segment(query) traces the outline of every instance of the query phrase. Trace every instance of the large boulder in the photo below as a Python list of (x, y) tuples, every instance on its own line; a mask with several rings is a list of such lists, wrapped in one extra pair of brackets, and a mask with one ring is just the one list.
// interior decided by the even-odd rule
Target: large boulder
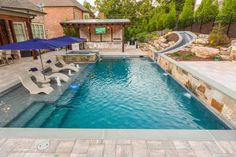
[(220, 55), (222, 60), (229, 61), (231, 61), (233, 58), (231, 56), (227, 55)]
[(221, 47), (220, 50), (220, 54), (223, 55), (228, 55), (229, 57), (231, 50), (231, 48), (229, 48)]
[(204, 45), (208, 44), (208, 39), (204, 38), (199, 38), (195, 40), (194, 43), (196, 44), (200, 44)]
[(172, 46), (176, 43), (173, 41), (172, 41), (168, 42), (169, 47), (170, 46)]
[(231, 42), (231, 46), (236, 46), (236, 40), (232, 40)]
[(236, 46), (231, 46), (231, 50), (230, 55), (235, 61), (236, 58)]
[(201, 34), (197, 36), (199, 37), (197, 38), (201, 38), (208, 39), (209, 35), (207, 34)]
[(203, 58), (207, 59), (205, 58), (211, 58), (215, 56), (219, 55), (219, 49), (209, 47), (199, 46), (195, 46), (191, 48), (191, 52), (195, 54), (197, 57)]
[(167, 42), (167, 39), (162, 36), (160, 36), (158, 40), (160, 41), (158, 42), (165, 43)]
[(160, 47), (164, 48), (168, 48), (169, 46), (169, 44), (165, 43), (159, 43)]

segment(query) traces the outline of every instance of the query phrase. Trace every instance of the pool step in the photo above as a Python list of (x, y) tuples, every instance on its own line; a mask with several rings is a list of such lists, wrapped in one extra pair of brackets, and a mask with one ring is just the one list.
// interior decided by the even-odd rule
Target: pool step
[(63, 120), (63, 119), (67, 114), (69, 110), (67, 109), (57, 109), (59, 110), (55, 110), (47, 120), (43, 123), (41, 127), (44, 128), (59, 128)]
[(55, 109), (55, 106), (51, 105), (46, 105), (38, 112), (36, 112), (38, 113), (34, 115), (24, 126), (26, 128), (39, 128), (52, 113)]
[(27, 108), (11, 121), (4, 127), (24, 127), (27, 122), (34, 117), (34, 115), (38, 113), (45, 105), (44, 103), (36, 103), (38, 104), (33, 104), (31, 105)]

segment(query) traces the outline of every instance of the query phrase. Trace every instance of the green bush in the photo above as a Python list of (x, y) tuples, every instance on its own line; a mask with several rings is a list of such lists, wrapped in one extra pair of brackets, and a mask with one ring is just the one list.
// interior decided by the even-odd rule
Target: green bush
[(185, 0), (184, 6), (182, 11), (179, 16), (179, 26), (182, 27), (190, 26), (193, 21), (194, 9), (194, 1), (192, 0)]
[(138, 33), (136, 36), (137, 40), (141, 41), (139, 42), (144, 42), (146, 39), (148, 32), (140, 32), (142, 33)]
[(63, 31), (65, 35), (69, 36), (78, 37), (78, 33), (76, 29), (77, 28), (63, 27)]
[(224, 31), (224, 27), (222, 27), (222, 26), (219, 22), (219, 24), (215, 26), (209, 36), (208, 40), (210, 45), (213, 46), (220, 46), (225, 45), (230, 43), (230, 41), (228, 37), (224, 32), (223, 29)]

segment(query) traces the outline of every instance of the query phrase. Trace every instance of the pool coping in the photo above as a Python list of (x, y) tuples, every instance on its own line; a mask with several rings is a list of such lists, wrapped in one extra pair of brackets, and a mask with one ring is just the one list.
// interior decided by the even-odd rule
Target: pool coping
[(0, 138), (25, 138), (48, 139), (96, 139), (100, 140), (107, 139), (118, 139), (141, 140), (201, 140), (220, 141), (218, 140), (229, 141), (236, 140), (236, 130), (175, 130), (171, 129), (169, 130), (163, 129), (165, 130), (151, 129), (54, 129), (32, 128), (0, 128)]

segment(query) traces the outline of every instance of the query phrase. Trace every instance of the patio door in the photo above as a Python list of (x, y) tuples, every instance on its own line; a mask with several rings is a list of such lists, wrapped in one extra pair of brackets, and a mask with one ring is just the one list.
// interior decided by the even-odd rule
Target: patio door
[(8, 38), (7, 31), (6, 27), (5, 22), (4, 20), (0, 20), (0, 45), (9, 44), (9, 39)]

